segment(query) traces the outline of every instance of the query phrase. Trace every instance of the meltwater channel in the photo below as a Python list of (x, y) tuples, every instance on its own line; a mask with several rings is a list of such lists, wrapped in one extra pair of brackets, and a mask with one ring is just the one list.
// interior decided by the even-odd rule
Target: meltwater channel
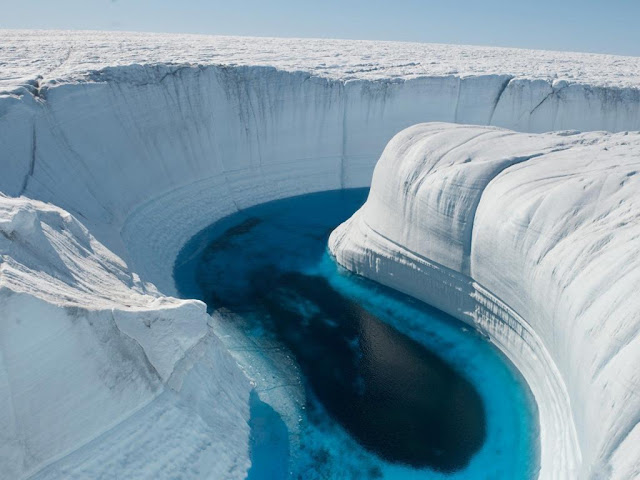
[(251, 480), (287, 478), (508, 479), (535, 478), (538, 454), (537, 413), (527, 386), (509, 361), (478, 332), (448, 315), (407, 296), (347, 272), (333, 261), (326, 249), (329, 233), (364, 204), (369, 189), (352, 189), (309, 194), (255, 206), (218, 221), (192, 238), (179, 254), (174, 271), (176, 284), (182, 296), (204, 300), (212, 316), (212, 326), (256, 380), (251, 409)]

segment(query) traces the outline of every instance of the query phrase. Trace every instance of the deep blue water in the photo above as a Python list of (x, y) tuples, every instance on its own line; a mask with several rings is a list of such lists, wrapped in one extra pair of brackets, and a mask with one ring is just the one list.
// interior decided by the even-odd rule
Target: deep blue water
[(227, 217), (196, 235), (185, 247), (176, 261), (175, 280), (182, 296), (203, 299), (211, 311), (221, 309), (232, 314), (240, 329), (258, 345), (277, 344), (291, 354), (303, 375), (306, 400), (299, 441), (289, 444), (286, 426), (277, 411), (255, 396), (252, 400), (252, 462), (249, 479), (293, 478), (530, 478), (536, 464), (536, 414), (528, 390), (507, 360), (475, 331), (447, 315), (410, 298), (344, 271), (327, 255), (326, 242), (331, 230), (354, 213), (366, 199), (367, 189), (324, 192), (267, 203)]

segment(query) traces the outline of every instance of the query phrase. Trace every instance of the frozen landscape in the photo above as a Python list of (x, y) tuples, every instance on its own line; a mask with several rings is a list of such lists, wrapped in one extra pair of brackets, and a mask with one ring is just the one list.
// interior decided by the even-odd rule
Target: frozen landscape
[(331, 235), (330, 247), (340, 263), (361, 274), (415, 296), (459, 318), (465, 318), (499, 345), (529, 382), (540, 411), (542, 478), (635, 478), (638, 474), (637, 434), (640, 403), (635, 387), (639, 380), (636, 366), (640, 357), (637, 336), (640, 306), (634, 294), (640, 284), (638, 203), (637, 199), (640, 133), (557, 133), (530, 135), (491, 128), (432, 123), (413, 126), (394, 137), (377, 163), (367, 204)]
[(271, 406), (283, 419), (297, 411), (286, 391), (256, 398), (269, 358), (232, 349), (233, 338), (220, 312), (209, 315), (203, 301), (179, 298), (174, 272), (181, 250), (202, 230), (232, 214), (269, 201), (316, 192), (371, 186), (368, 202), (330, 236), (329, 247), (338, 262), (354, 272), (415, 297), (478, 329), (515, 364), (534, 397), (539, 417), (539, 479), (632, 479), (640, 477), (640, 345), (640, 264), (640, 134), (627, 132), (640, 130), (640, 58), (524, 50), (403, 43), (83, 32), (0, 30), (0, 473), (3, 478), (246, 478), (256, 458), (251, 455), (256, 412)]

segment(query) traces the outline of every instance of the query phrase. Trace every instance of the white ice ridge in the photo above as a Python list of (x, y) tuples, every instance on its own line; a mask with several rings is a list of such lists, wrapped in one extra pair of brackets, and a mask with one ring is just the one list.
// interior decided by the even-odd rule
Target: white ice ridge
[(481, 329), (510, 357), (526, 379), (538, 403), (541, 427), (541, 478), (635, 479), (640, 475), (640, 296), (640, 133), (524, 134), (496, 128), (432, 123), (412, 126), (391, 139), (375, 168), (369, 199), (355, 215), (332, 233), (329, 247), (341, 264), (358, 273), (420, 298)]
[[(110, 476), (168, 478), (180, 473), (187, 455), (193, 471), (210, 478), (223, 478), (235, 470), (246, 471), (249, 464), (247, 447), (248, 435), (249, 383), (219, 341), (208, 332), (206, 308), (201, 302), (164, 297), (129, 271), (124, 263), (98, 242), (78, 220), (60, 208), (25, 198), (10, 198), (0, 195), (0, 393), (0, 478), (15, 479), (34, 473), (42, 466), (102, 434), (80, 472), (53, 469), (42, 476), (56, 478)], [(127, 439), (108, 430), (134, 414), (144, 420)], [(193, 365), (208, 362), (216, 368), (207, 368), (204, 375)], [(117, 464), (132, 456), (125, 472)], [(174, 441), (186, 432), (186, 441)]]
[[(639, 59), (620, 57), (486, 48), (350, 41), (266, 39), (86, 32), (0, 31), (0, 132), (0, 223), (4, 235), (0, 236), (0, 366), (1, 436), (0, 471), (19, 479), (78, 448), (63, 465), (92, 477), (123, 471), (127, 458), (145, 466), (163, 458), (173, 467), (126, 470), (126, 478), (174, 478), (176, 471), (233, 472), (217, 478), (243, 478), (249, 462), (247, 439), (248, 383), (209, 330), (203, 304), (166, 297), (177, 294), (172, 277), (175, 259), (186, 241), (207, 225), (239, 209), (270, 200), (317, 191), (369, 185), (373, 168), (388, 141), (399, 131), (418, 122), (435, 121), (497, 125), (524, 131), (570, 129), (614, 131), (640, 129)], [(77, 383), (55, 364), (78, 368)], [(466, 251), (458, 246), (460, 265), (471, 270)], [(157, 453), (163, 443), (171, 446), (168, 457)], [(123, 419), (128, 428), (108, 429)], [(208, 388), (194, 390), (197, 383), (207, 381)], [(73, 476), (71, 471), (59, 472), (62, 478)], [(215, 410), (200, 409), (215, 403)]]

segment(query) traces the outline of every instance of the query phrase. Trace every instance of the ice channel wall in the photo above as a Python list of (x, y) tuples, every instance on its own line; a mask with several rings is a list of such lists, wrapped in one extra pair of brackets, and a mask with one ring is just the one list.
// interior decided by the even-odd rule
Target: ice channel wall
[(636, 447), (640, 430), (640, 399), (637, 394), (640, 330), (640, 301), (634, 293), (640, 288), (640, 202), (637, 194), (640, 183), (640, 133), (557, 133), (530, 135), (494, 128), (432, 123), (408, 127), (389, 143), (375, 169), (369, 198), (363, 207), (330, 235), (329, 246), (341, 265), (428, 302), (477, 327), (506, 353), (528, 382), (538, 405), (540, 422), (541, 464), (540, 478), (632, 479), (640, 474), (640, 453)]
[[(461, 78), (454, 76), (417, 78), (404, 81), (341, 81), (315, 77), (303, 72), (284, 72), (268, 67), (255, 67), (135, 65), (102, 69), (74, 81), (38, 83), (0, 95), (0, 191), (10, 197), (23, 196), (51, 203), (71, 213), (104, 245), (127, 262), (127, 268), (168, 295), (175, 293), (172, 277), (173, 263), (181, 247), (193, 234), (221, 217), (251, 205), (278, 198), (315, 191), (369, 185), (373, 168), (387, 142), (399, 131), (418, 122), (433, 121), (498, 125), (524, 131), (542, 131), (558, 129), (611, 130), (640, 129), (640, 90), (629, 88), (612, 88), (491, 75)], [(72, 439), (77, 447), (102, 431), (108, 419)], [(57, 449), (55, 444), (36, 459), (42, 464), (72, 448), (69, 443)], [(43, 433), (28, 431), (20, 434), (28, 436)], [(39, 466), (30, 463), (25, 471)]]
[(618, 131), (640, 129), (640, 90), (529, 80), (496, 75), (460, 78), (454, 76), (420, 78), (403, 81), (337, 81), (265, 67), (128, 66), (97, 71), (77, 83), (47, 84), (0, 98), (0, 141), (4, 171), (0, 179), (0, 190), (8, 195), (22, 195), (51, 202), (81, 216), (100, 240), (131, 262), (136, 271), (166, 292), (172, 292), (171, 263), (186, 238), (223, 214), (263, 201), (309, 191), (369, 185), (374, 165), (387, 142), (399, 131), (418, 122), (437, 121), (501, 126), (521, 131), (544, 131), (564, 129)]

